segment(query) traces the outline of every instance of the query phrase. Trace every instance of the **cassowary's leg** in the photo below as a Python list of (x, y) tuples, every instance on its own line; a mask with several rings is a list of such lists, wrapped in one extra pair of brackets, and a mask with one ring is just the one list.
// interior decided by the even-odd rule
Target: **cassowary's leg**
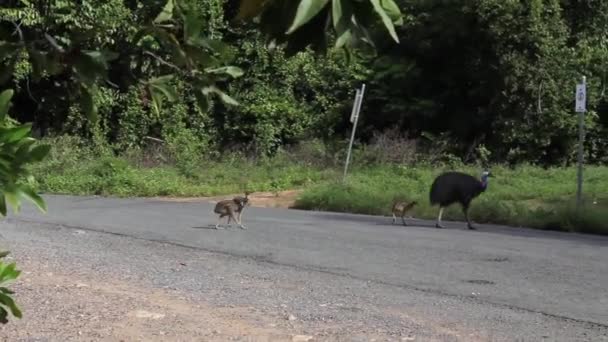
[(444, 228), (441, 223), (442, 216), (444, 208), (442, 207), (440, 207), (440, 209), (436, 225), (436, 228)]
[(396, 216), (394, 212), (392, 214), (393, 218), (392, 223), (395, 224), (396, 222)]
[(477, 229), (472, 225), (472, 224), (469, 218), (468, 211), (469, 208), (468, 205), (467, 206), (463, 206), (463, 210), (467, 223), (468, 229), (473, 230)]

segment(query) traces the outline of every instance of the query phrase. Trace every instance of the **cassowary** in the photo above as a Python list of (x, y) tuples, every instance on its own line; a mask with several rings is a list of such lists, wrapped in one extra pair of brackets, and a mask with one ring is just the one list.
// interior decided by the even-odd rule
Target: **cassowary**
[(486, 190), (488, 183), (488, 178), (491, 174), (487, 171), (484, 171), (479, 179), (467, 174), (459, 172), (447, 172), (440, 175), (434, 180), (430, 190), (430, 201), (431, 205), (439, 205), (440, 209), (436, 225), (437, 228), (443, 228), (441, 220), (444, 208), (457, 202), (461, 204), (467, 223), (469, 229), (475, 229), (472, 225), (469, 219), (468, 212), (469, 206), (472, 200)]

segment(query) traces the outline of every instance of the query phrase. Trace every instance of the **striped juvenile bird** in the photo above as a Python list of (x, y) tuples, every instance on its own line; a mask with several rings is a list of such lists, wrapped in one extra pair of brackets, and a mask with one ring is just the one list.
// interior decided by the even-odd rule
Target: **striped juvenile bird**
[(401, 217), (403, 225), (407, 226), (406, 222), (404, 217), (406, 213), (414, 207), (417, 203), (416, 201), (412, 201), (408, 203), (407, 201), (401, 201), (397, 199), (394, 199), (392, 209), (393, 221), (391, 222), (395, 225), (397, 217), (397, 214)]

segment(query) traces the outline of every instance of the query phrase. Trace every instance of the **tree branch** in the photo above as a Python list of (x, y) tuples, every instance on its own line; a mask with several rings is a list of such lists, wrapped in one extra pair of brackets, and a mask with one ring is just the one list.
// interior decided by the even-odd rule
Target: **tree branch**
[(148, 55), (154, 58), (162, 64), (163, 64), (172, 68), (181, 73), (182, 71), (182, 69), (171, 63), (164, 60), (164, 59), (157, 55), (151, 52), (146, 50), (145, 52), (144, 50), (144, 54)]

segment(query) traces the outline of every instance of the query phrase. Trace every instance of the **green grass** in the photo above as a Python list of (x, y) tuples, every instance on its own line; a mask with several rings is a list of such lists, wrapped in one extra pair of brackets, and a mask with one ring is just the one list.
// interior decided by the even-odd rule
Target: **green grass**
[(38, 188), (42, 193), (85, 195), (95, 195), (125, 197), (177, 196), (181, 197), (208, 196), (236, 193), (241, 193), (246, 190), (255, 191), (277, 191), (291, 189), (300, 189), (333, 177), (333, 171), (323, 171), (281, 159), (265, 160), (254, 162), (233, 155), (221, 162), (187, 162), (176, 165), (161, 163), (148, 167), (138, 165), (141, 158), (135, 158), (131, 155), (120, 157), (96, 149), (82, 147), (77, 138), (62, 137), (49, 141), (54, 145), (48, 158), (31, 169), (38, 183)]
[[(249, 191), (275, 191), (295, 189), (304, 189), (296, 203), (295, 208), (380, 215), (389, 215), (392, 199), (397, 196), (419, 202), (411, 213), (416, 218), (435, 219), (438, 209), (429, 205), (428, 192), (434, 177), (449, 168), (425, 166), (412, 167), (373, 163), (365, 167), (354, 165), (345, 184), (341, 182), (341, 173), (335, 165), (323, 168), (309, 152), (299, 155), (282, 154), (278, 158), (254, 161), (232, 155), (223, 157), (221, 162), (207, 162), (188, 158), (184, 161), (176, 161), (145, 166), (141, 162), (143, 154), (117, 157), (102, 150), (90, 148), (68, 136), (51, 140), (53, 147), (49, 158), (32, 169), (38, 183), (38, 189), (45, 193), (83, 195), (97, 195), (127, 197), (172, 196), (180, 197), (221, 195)], [(567, 231), (574, 231), (598, 234), (608, 234), (608, 167), (585, 167), (585, 206), (579, 215), (575, 213), (576, 168), (556, 168), (546, 169), (524, 165), (513, 169), (499, 166), (492, 167), (492, 175), (487, 191), (474, 200), (471, 207), (471, 218), (477, 223), (491, 223)], [(444, 220), (464, 220), (463, 214), (457, 204), (445, 210)], [(478, 175), (481, 170), (475, 167), (453, 167), (473, 175)]]
[(97, 195), (127, 197), (136, 196), (140, 197), (157, 196), (209, 196), (242, 192), (246, 190), (265, 191), (276, 191), (290, 189), (299, 189), (328, 178), (328, 173), (296, 165), (274, 165), (270, 163), (259, 165), (236, 165), (216, 163), (208, 163), (200, 166), (200, 172), (195, 176), (186, 176), (178, 168), (169, 166), (160, 166), (149, 168), (136, 167), (123, 158), (113, 157), (105, 157), (98, 160), (86, 160), (79, 164), (52, 171), (38, 166), (35, 172), (40, 191), (47, 193), (83, 195)]
[[(585, 181), (584, 185), (585, 205), (579, 216), (574, 209), (576, 188), (576, 168), (561, 168), (545, 169), (529, 166), (522, 166), (514, 169), (493, 166), (492, 172), (495, 177), (491, 178), (487, 191), (473, 201), (470, 212), (472, 220), (479, 223), (492, 223), (567, 231), (575, 231), (599, 234), (608, 234), (608, 167), (585, 167)], [(338, 181), (325, 182), (311, 187), (301, 195), (296, 204), (296, 208), (380, 215), (389, 215), (392, 200), (395, 196), (418, 201), (418, 205), (410, 212), (416, 218), (435, 219), (439, 208), (429, 206), (429, 189), (434, 177), (446, 169), (423, 167), (377, 166), (369, 168), (355, 170), (349, 177), (346, 183)], [(453, 205), (444, 212), (444, 220), (463, 220), (464, 216), (459, 205)], [(472, 168), (458, 168), (473, 175), (479, 174), (481, 170)]]

